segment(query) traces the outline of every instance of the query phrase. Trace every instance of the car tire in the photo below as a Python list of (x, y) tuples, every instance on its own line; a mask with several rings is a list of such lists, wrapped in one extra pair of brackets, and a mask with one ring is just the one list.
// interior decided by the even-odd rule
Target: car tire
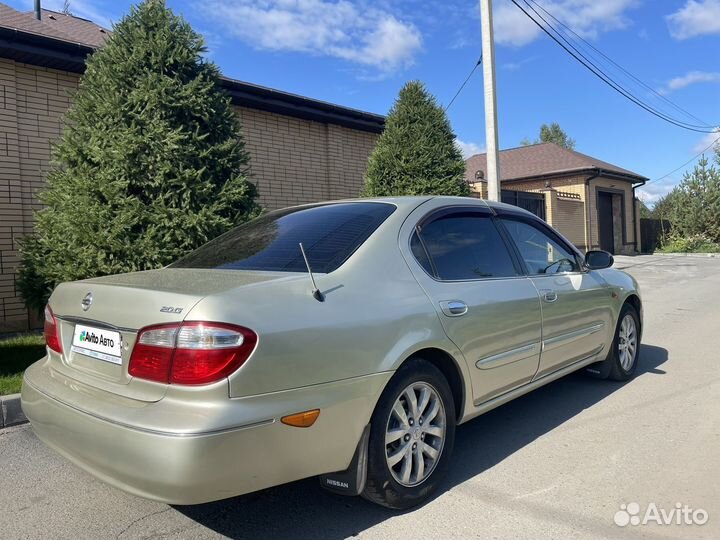
[(368, 454), (367, 481), (362, 495), (365, 499), (389, 508), (403, 510), (423, 503), (432, 495), (447, 472), (454, 444), (456, 415), (453, 397), (448, 381), (439, 369), (432, 364), (420, 358), (411, 358), (400, 367), (388, 384), (377, 404), (371, 420)]
[(634, 307), (626, 303), (621, 310), (617, 323), (611, 350), (606, 361), (610, 364), (608, 378), (617, 381), (627, 381), (636, 373), (640, 354), (640, 323), (638, 314)]

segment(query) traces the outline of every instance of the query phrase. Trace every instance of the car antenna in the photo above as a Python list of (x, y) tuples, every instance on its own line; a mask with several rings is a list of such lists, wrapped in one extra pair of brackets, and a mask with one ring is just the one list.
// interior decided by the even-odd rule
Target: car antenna
[(324, 296), (320, 290), (318, 289), (312, 272), (311, 267), (305, 252), (302, 242), (300, 242), (299, 246), (311, 280), (313, 288), (312, 295), (317, 301), (324, 302)]

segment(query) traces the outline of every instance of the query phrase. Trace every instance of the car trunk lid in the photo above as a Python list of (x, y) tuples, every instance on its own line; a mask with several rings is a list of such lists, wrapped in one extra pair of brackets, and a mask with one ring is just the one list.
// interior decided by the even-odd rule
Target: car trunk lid
[(63, 355), (51, 354), (56, 360), (54, 367), (62, 373), (84, 383), (121, 395), (144, 401), (157, 401), (165, 395), (167, 385), (135, 378), (128, 374), (128, 364), (140, 328), (151, 325), (182, 322), (192, 307), (205, 297), (233, 289), (287, 276), (273, 271), (266, 273), (228, 270), (184, 269), (164, 269), (109, 276), (62, 284), (57, 287), (49, 302), (57, 319)]

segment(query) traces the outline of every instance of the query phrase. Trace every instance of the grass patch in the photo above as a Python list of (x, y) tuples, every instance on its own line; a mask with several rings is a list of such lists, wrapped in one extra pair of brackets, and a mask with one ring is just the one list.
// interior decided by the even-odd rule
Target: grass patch
[(45, 355), (45, 345), (43, 335), (32, 335), (16, 336), (0, 340), (0, 395), (14, 394), (20, 391), (22, 380), (22, 374), (27, 367)]

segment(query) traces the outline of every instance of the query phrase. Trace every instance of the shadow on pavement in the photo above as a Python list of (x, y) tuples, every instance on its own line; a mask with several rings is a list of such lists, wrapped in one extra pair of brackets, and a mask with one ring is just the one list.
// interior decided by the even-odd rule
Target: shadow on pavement
[[(218, 502), (192, 506), (179, 506), (174, 509), (204, 526), (230, 538), (304, 538), (343, 539), (352, 536), (393, 516), (397, 513), (367, 502), (359, 497), (343, 497), (330, 494), (320, 488), (317, 479), (313, 478)], [(626, 384), (633, 384), (598, 380), (576, 373), (560, 379), (481, 416), (458, 428), (450, 473), (437, 495), (482, 473), (582, 411), (593, 406)], [(665, 374), (658, 367), (667, 360), (667, 350), (644, 343), (641, 347), (641, 359), (636, 377)]]

